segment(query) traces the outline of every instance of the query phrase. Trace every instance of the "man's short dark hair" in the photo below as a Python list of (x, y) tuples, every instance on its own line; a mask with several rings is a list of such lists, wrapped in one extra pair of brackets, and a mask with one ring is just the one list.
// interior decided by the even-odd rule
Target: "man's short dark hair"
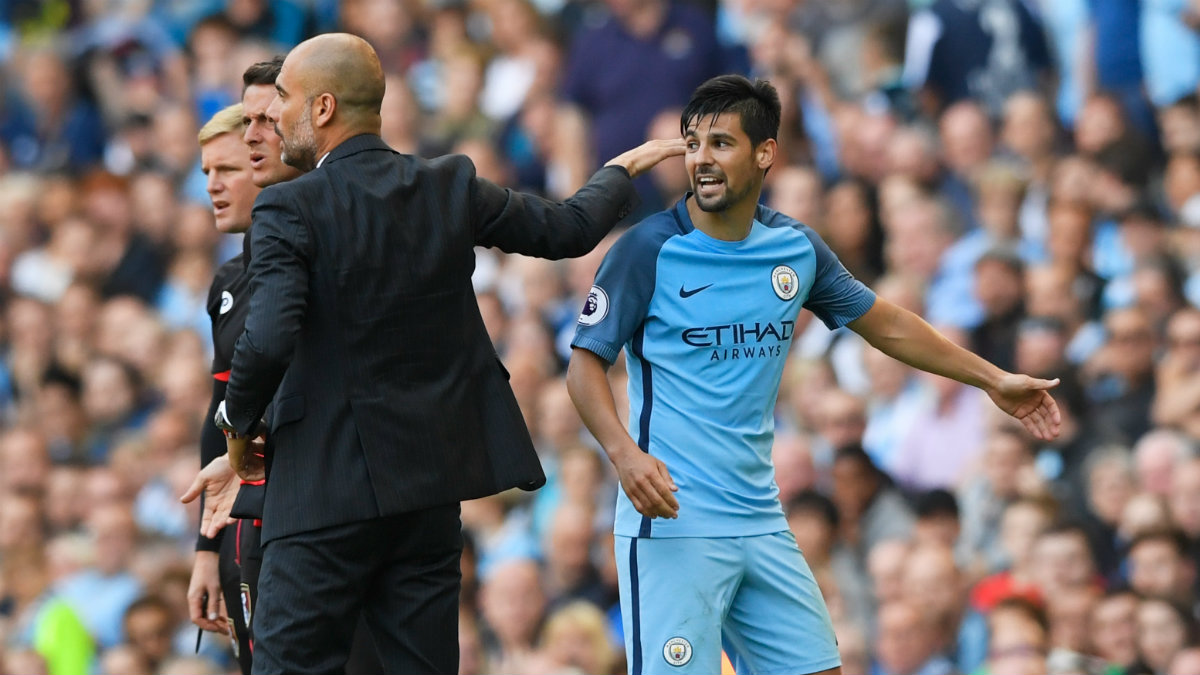
[(1078, 521), (1069, 518), (1058, 520), (1050, 525), (1037, 535), (1037, 540), (1059, 536), (1072, 536), (1082, 540), (1088, 547), (1089, 552), (1090, 550), (1091, 540), (1085, 527)]
[(277, 55), (270, 60), (256, 63), (247, 68), (243, 75), (243, 94), (246, 88), (256, 85), (269, 85), (273, 86), (281, 70), (285, 55)]
[(836, 530), (839, 524), (839, 515), (836, 507), (830, 498), (813, 489), (809, 489), (801, 492), (790, 499), (786, 506), (786, 512), (789, 516), (798, 513), (810, 513), (816, 515), (828, 524), (832, 529)]
[(123, 616), (123, 620), (127, 622), (130, 616), (143, 611), (150, 610), (160, 612), (169, 618), (173, 616), (173, 611), (171, 605), (163, 598), (159, 595), (155, 594), (148, 594), (140, 596), (129, 605)]
[(925, 519), (943, 517), (959, 518), (960, 514), (958, 502), (952, 493), (944, 489), (938, 488), (921, 493), (915, 500), (914, 509), (918, 519)]
[(1144, 543), (1155, 542), (1165, 543), (1182, 559), (1189, 559), (1190, 547), (1187, 537), (1181, 530), (1171, 527), (1158, 527), (1136, 534), (1127, 548), (1131, 552)]
[(681, 116), (681, 133), (686, 135), (689, 126), (703, 118), (728, 113), (736, 113), (740, 115), (742, 129), (748, 136), (753, 146), (757, 146), (765, 140), (777, 138), (781, 115), (781, 106), (778, 92), (769, 82), (760, 79), (753, 82), (741, 75), (722, 75), (709, 79), (694, 91)]

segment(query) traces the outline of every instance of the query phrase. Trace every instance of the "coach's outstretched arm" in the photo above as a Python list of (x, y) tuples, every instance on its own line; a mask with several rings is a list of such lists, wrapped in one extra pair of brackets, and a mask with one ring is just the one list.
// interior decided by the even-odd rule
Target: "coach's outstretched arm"
[(436, 165), (471, 178), (461, 183), (467, 187), (476, 244), (514, 253), (551, 259), (579, 256), (591, 251), (638, 203), (632, 180), (665, 159), (684, 154), (685, 146), (682, 138), (649, 141), (610, 160), (579, 190), (561, 203), (504, 188), (474, 175), (474, 166), (461, 158), (445, 158), (433, 161)]
[(997, 406), (1021, 422), (1032, 435), (1043, 440), (1053, 439), (1059, 432), (1061, 419), (1057, 405), (1047, 391), (1060, 381), (1034, 378), (1026, 375), (1009, 373), (971, 352), (953, 343), (917, 315), (877, 296), (873, 306), (864, 315), (847, 325), (872, 345), (892, 357), (916, 368), (980, 388), (985, 391)]

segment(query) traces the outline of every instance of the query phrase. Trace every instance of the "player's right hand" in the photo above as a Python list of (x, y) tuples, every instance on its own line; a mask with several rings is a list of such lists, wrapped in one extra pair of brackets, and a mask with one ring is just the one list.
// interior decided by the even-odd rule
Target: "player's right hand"
[(224, 612), (219, 580), (219, 554), (211, 551), (197, 551), (187, 596), (190, 620), (203, 630), (228, 634), (228, 624)]
[(634, 447), (623, 454), (619, 461), (614, 462), (622, 488), (638, 512), (645, 516), (652, 518), (662, 517), (674, 519), (678, 517), (679, 503), (672, 493), (678, 490), (665, 464), (660, 460)]

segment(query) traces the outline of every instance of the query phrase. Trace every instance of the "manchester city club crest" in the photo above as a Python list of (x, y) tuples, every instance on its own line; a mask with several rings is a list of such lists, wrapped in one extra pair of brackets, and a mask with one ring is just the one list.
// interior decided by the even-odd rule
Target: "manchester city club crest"
[(583, 309), (578, 319), (578, 323), (585, 326), (592, 326), (597, 324), (605, 318), (609, 310), (609, 299), (607, 293), (600, 286), (593, 286), (589, 292)]
[(688, 640), (682, 637), (673, 637), (666, 642), (663, 649), (663, 654), (664, 658), (670, 665), (678, 667), (686, 665), (691, 659), (693, 654), (693, 650), (692, 646)]
[(798, 291), (798, 278), (795, 270), (786, 265), (778, 265), (772, 271), (771, 278), (773, 290), (779, 298), (786, 301), (795, 297)]

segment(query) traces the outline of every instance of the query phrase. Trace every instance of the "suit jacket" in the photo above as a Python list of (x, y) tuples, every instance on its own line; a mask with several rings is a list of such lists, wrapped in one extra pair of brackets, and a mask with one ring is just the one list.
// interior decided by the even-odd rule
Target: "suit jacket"
[(547, 258), (578, 256), (590, 251), (632, 207), (633, 189), (627, 172), (620, 168), (601, 168), (581, 190), (561, 204), (504, 189), (477, 177), (469, 158), (454, 155), (429, 161), (392, 151), (377, 135), (359, 135), (336, 147), (317, 169), (297, 179), (264, 189), (253, 208), (250, 311), (243, 336), (237, 341), (226, 397), (228, 419), (243, 433), (250, 432), (275, 394), (271, 431), (275, 442), (263, 516), (263, 541), (300, 532), (481, 497), (513, 487), (532, 490), (546, 480), (503, 367), (485, 330), (471, 283), (476, 245)]

